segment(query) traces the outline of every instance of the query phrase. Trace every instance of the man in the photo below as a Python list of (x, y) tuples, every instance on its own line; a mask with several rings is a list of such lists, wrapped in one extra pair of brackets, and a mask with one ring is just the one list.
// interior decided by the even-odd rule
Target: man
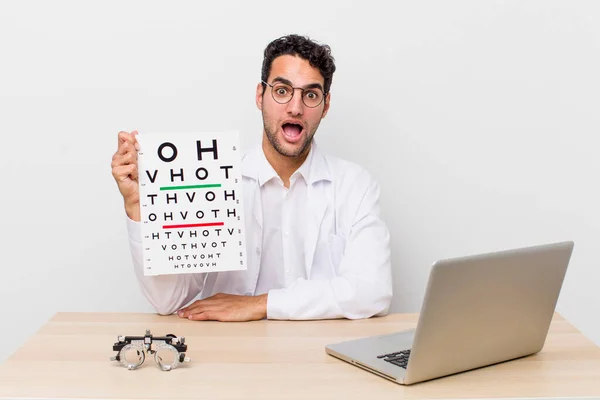
[[(143, 276), (137, 160), (135, 133), (119, 132), (118, 149), (113, 157), (112, 172), (124, 200), (128, 221), (129, 240), (136, 274), (144, 294), (160, 314), (170, 314), (176, 311), (180, 317), (195, 320), (243, 321), (263, 319), (291, 319), (366, 318), (387, 313), (392, 296), (389, 233), (379, 214), (379, 187), (367, 172), (358, 165), (323, 154), (315, 145), (313, 137), (331, 104), (330, 88), (335, 65), (328, 46), (318, 44), (305, 37), (290, 35), (273, 41), (265, 48), (261, 82), (256, 87), (256, 105), (262, 113), (264, 128), (261, 146), (242, 157), (242, 168), (248, 265), (246, 271), (237, 271), (156, 276)], [(201, 299), (186, 305), (199, 295)]]

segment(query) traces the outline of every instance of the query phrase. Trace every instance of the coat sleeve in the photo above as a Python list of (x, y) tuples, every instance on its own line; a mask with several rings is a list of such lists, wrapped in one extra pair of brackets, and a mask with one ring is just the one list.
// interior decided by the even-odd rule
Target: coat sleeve
[(366, 318), (377, 315), (386, 315), (389, 309), (392, 296), (392, 286), (389, 231), (380, 216), (379, 203), (379, 186), (365, 171), (357, 181), (358, 189), (353, 193), (361, 199), (352, 219), (352, 224), (346, 241), (345, 250), (338, 269), (338, 275), (330, 280), (310, 280), (300, 279), (287, 288), (272, 290), (268, 292), (267, 318), (272, 319), (294, 320), (343, 318), (354, 319)]
[(129, 244), (134, 266), (135, 273), (143, 294), (160, 315), (168, 315), (177, 311), (191, 301), (202, 291), (206, 273), (196, 274), (185, 274), (150, 276), (145, 276), (143, 270), (141, 232), (140, 223), (127, 218), (127, 225)]

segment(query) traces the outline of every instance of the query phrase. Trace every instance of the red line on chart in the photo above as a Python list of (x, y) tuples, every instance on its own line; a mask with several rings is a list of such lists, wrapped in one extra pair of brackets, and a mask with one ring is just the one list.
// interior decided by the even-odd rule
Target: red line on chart
[(161, 228), (166, 229), (189, 228), (196, 227), (205, 227), (218, 226), (222, 226), (225, 224), (222, 222), (217, 222), (213, 223), (206, 223), (190, 224), (170, 225), (165, 225)]

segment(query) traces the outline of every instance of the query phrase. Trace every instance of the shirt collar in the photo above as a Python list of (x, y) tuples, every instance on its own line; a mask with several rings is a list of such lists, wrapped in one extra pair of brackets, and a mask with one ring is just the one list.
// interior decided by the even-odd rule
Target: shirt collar
[[(260, 153), (260, 159), (258, 169), (258, 182), (261, 187), (270, 180), (275, 178), (279, 178), (278, 175), (272, 166), (268, 161), (263, 150)], [(313, 147), (312, 145), (306, 158), (299, 168), (291, 175), (290, 180), (293, 181), (300, 175), (306, 183), (310, 182), (311, 164), (313, 157)]]
[[(278, 178), (277, 174), (267, 160), (261, 145), (259, 145), (253, 152), (247, 153), (243, 160), (242, 173), (243, 175), (257, 180), (261, 187), (267, 182), (274, 178)], [(292, 176), (299, 173), (304, 179), (309, 186), (316, 182), (323, 180), (332, 181), (325, 157), (318, 149), (313, 139), (309, 153), (305, 161)]]
[(278, 177), (277, 173), (267, 160), (261, 145), (259, 153), (259, 159), (257, 173), (258, 182), (260, 187), (261, 187), (266, 183), (272, 179)]

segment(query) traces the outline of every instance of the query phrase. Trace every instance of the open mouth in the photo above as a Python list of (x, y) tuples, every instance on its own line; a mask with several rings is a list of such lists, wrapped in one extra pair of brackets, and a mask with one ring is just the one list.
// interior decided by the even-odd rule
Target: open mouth
[(300, 138), (302, 134), (304, 128), (300, 123), (292, 122), (287, 122), (282, 125), (282, 131), (284, 136), (287, 141), (292, 142), (297, 142)]

